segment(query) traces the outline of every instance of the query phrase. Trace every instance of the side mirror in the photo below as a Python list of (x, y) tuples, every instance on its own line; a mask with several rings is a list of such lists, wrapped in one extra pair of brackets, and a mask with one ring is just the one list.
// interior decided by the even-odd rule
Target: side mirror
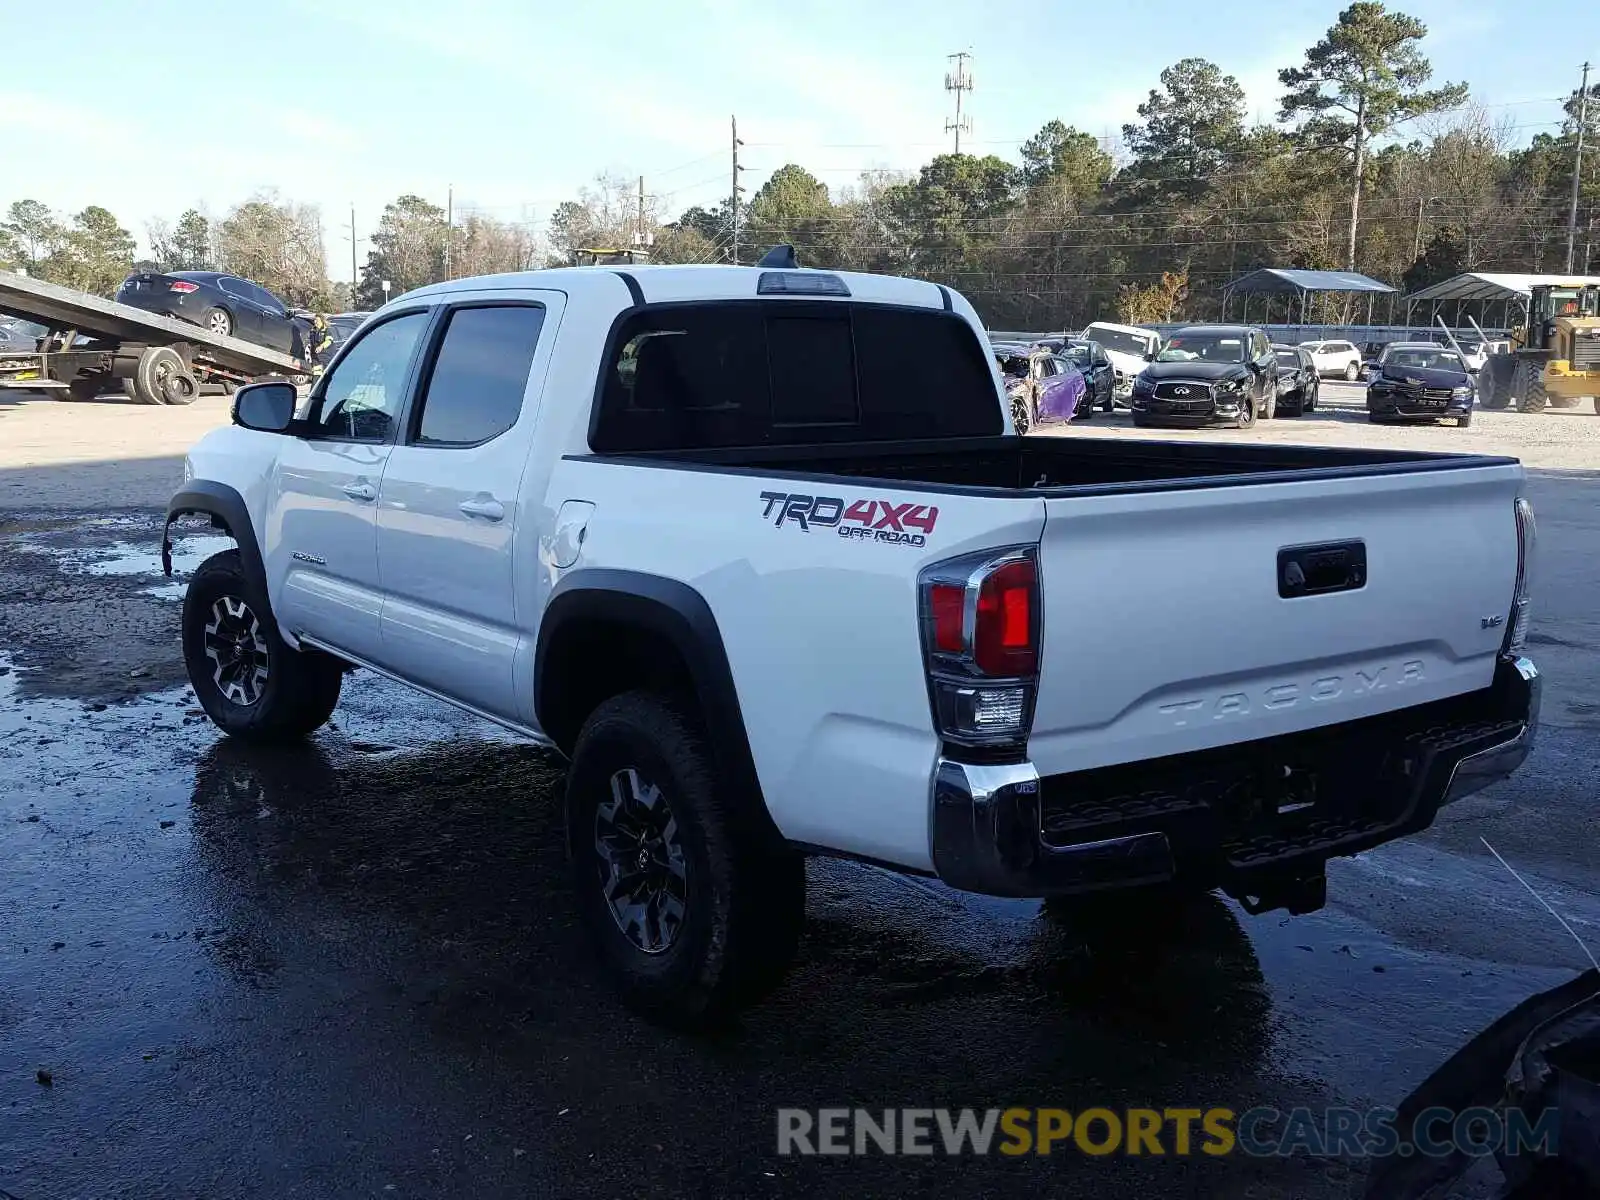
[(244, 386), (235, 395), (232, 410), (233, 422), (242, 427), (262, 432), (283, 433), (292, 425), (298, 397), (294, 386), (285, 382), (265, 382)]

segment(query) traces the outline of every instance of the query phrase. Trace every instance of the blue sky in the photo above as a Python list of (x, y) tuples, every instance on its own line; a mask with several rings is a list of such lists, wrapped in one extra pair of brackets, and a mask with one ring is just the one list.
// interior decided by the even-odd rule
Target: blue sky
[[(144, 241), (146, 221), (196, 206), (217, 215), (261, 187), (322, 206), (332, 275), (350, 258), (342, 228), (354, 203), (361, 247), (384, 203), (406, 191), (442, 202), (453, 184), (457, 207), (538, 225), (600, 170), (640, 176), (668, 213), (727, 195), (728, 116), (738, 114), (749, 190), (784, 161), (800, 161), (836, 189), (871, 167), (914, 168), (947, 147), (946, 55), (972, 52), (972, 149), (1014, 157), (1018, 144), (1054, 116), (1101, 136), (1115, 135), (1166, 65), (1189, 54), (1211, 58), (1242, 82), (1255, 116), (1275, 115), (1278, 67), (1294, 63), (1337, 17), (1340, 1), (1138, 0), (1099, 5), (1013, 0), (996, 11), (952, 0), (676, 0), (672, 3), (529, 0), (281, 0), (201, 6), (177, 0), (79, 0), (59, 36), (80, 48), (81, 62), (58, 54), (14, 55), (0, 84), (0, 131), (12, 169), (0, 175), (0, 206), (27, 195), (69, 212), (102, 202)], [(1426, 21), (1436, 80), (1463, 81), (1525, 140), (1560, 120), (1558, 97), (1573, 90), (1584, 56), (1600, 62), (1600, 4), (1564, 3), (1557, 23), (1543, 9), (1495, 0), (1405, 0), (1396, 6)]]

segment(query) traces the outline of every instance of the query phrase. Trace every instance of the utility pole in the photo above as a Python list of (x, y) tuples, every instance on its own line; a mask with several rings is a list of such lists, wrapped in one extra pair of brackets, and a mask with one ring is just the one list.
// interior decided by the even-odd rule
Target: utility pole
[(638, 180), (637, 227), (635, 244), (643, 249), (645, 243), (645, 200), (644, 177), (640, 176)]
[(447, 192), (447, 234), (444, 249), (444, 272), (446, 280), (452, 279), (453, 210), (453, 185), (449, 185)]
[(744, 190), (739, 183), (740, 173), (743, 169), (739, 163), (739, 147), (743, 144), (737, 133), (737, 117), (731, 117), (731, 140), (732, 160), (730, 206), (731, 236), (731, 262), (737, 266), (739, 261), (739, 195)]
[(955, 94), (955, 116), (953, 121), (946, 120), (945, 131), (954, 133), (954, 153), (960, 155), (960, 139), (963, 132), (971, 133), (971, 117), (962, 118), (963, 93), (972, 91), (974, 86), (973, 77), (967, 72), (966, 63), (971, 56), (967, 51), (947, 56), (956, 65), (945, 76), (945, 89)]
[(1413, 261), (1420, 258), (1422, 246), (1422, 232), (1424, 216), (1424, 206), (1427, 198), (1425, 194), (1419, 194), (1415, 229)]
[(1568, 273), (1573, 271), (1583, 155), (1591, 63), (1585, 62), (1582, 68), (1582, 83), (1580, 88), (1577, 121), (1577, 133), (1567, 233), (1566, 262), (1565, 268)]
[(352, 275), (351, 282), (351, 299), (353, 304), (358, 283), (355, 211), (353, 203), (350, 212), (350, 230)]

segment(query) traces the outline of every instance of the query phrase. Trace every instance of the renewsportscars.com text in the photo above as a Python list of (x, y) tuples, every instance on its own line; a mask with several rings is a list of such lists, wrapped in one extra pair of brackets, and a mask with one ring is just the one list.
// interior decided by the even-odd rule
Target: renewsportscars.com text
[(1444, 1156), (1458, 1151), (1475, 1158), (1493, 1154), (1554, 1153), (1560, 1112), (1550, 1108), (1532, 1119), (1516, 1108), (1425, 1109), (1403, 1130), (1395, 1109), (1332, 1107), (1324, 1109), (1255, 1107), (1242, 1112), (1229, 1108), (1085, 1108), (1014, 1107), (1003, 1109), (907, 1108), (903, 1109), (787, 1108), (777, 1111), (777, 1146), (779, 1155), (1048, 1155), (1054, 1152), (1106, 1155), (1151, 1156), (1225, 1155), (1372, 1158), (1400, 1155)]

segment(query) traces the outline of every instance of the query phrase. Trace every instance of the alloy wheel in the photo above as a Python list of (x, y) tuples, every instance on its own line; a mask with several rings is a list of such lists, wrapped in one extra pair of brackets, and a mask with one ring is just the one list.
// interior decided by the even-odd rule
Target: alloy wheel
[(269, 676), (269, 651), (259, 620), (247, 603), (238, 597), (224, 596), (214, 601), (203, 638), (205, 655), (213, 664), (212, 681), (227, 701), (248, 708), (261, 701)]
[(649, 955), (663, 954), (673, 945), (682, 928), (687, 912), (687, 863), (677, 824), (660, 788), (643, 778), (636, 769), (626, 768), (611, 775), (609, 796), (596, 807), (594, 847), (599, 859), (599, 880), (606, 905), (619, 929), (634, 947)]
[(231, 333), (231, 322), (226, 312), (220, 310), (211, 314), (208, 320), (209, 330), (215, 334), (226, 336)]

